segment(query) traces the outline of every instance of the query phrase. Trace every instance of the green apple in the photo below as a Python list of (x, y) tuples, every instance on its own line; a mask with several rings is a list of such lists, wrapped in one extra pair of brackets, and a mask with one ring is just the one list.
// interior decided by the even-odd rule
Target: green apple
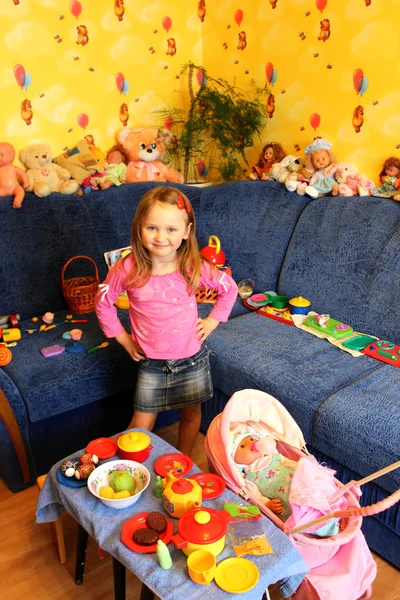
[(134, 491), (135, 485), (135, 481), (133, 477), (126, 471), (113, 471), (110, 475), (110, 486), (114, 491), (116, 493), (123, 491), (128, 491), (132, 495)]

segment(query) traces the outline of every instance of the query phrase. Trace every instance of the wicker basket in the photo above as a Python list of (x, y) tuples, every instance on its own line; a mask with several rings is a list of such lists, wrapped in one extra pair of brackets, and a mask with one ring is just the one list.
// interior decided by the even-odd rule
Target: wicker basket
[[(216, 290), (204, 287), (199, 287), (196, 292), (196, 303), (215, 303), (218, 295)], [(230, 276), (232, 275), (231, 267), (228, 265), (219, 269), (220, 270)]]
[[(64, 265), (61, 276), (61, 283), (64, 296), (72, 313), (77, 314), (91, 313), (94, 309), (94, 303), (99, 284), (99, 276), (97, 266), (93, 259), (87, 256), (79, 255), (68, 260)], [(82, 276), (69, 279), (65, 279), (65, 271), (70, 264), (77, 259), (86, 259), (92, 263), (95, 272), (94, 276)]]

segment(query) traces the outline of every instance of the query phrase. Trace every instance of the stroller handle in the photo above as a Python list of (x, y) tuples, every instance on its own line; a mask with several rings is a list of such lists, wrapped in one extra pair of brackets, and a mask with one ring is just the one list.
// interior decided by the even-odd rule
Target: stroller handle
[(287, 534), (295, 534), (305, 530), (313, 526), (335, 518), (372, 516), (388, 509), (400, 500), (400, 489), (391, 495), (376, 503), (370, 506), (336, 511), (328, 514), (292, 529), (284, 527), (284, 532)]

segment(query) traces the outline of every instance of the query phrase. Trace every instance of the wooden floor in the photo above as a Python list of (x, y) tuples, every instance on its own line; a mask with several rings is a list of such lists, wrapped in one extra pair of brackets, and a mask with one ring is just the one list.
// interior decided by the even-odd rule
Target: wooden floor
[[(0, 479), (0, 583), (1, 597), (8, 600), (113, 600), (112, 561), (107, 554), (104, 559), (100, 560), (96, 544), (89, 539), (86, 563), (84, 584), (78, 587), (74, 583), (76, 522), (64, 512), (62, 519), (66, 541), (67, 563), (61, 566), (51, 541), (49, 524), (35, 525), (35, 511), (38, 493), (36, 485), (16, 494), (11, 493)], [(400, 596), (400, 572), (380, 558), (375, 556), (378, 567), (378, 575), (373, 588), (372, 600), (398, 600)], [(140, 599), (140, 583), (132, 573), (127, 572), (127, 600)], [(200, 433), (192, 458), (199, 467), (206, 471), (207, 465), (203, 447), (203, 437)], [(174, 424), (157, 431), (158, 435), (173, 445), (176, 444), (177, 425)], [(271, 593), (271, 600), (276, 600), (280, 597), (276, 588)], [(176, 600), (182, 600), (177, 594)]]

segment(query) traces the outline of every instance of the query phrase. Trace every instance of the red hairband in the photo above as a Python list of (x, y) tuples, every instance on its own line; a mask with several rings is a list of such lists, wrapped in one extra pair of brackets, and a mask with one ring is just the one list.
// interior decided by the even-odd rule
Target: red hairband
[(178, 197), (177, 203), (177, 207), (181, 210), (185, 209), (188, 214), (192, 213), (191, 212), (191, 207), (189, 202), (186, 198), (179, 194), (178, 193), (177, 199)]

